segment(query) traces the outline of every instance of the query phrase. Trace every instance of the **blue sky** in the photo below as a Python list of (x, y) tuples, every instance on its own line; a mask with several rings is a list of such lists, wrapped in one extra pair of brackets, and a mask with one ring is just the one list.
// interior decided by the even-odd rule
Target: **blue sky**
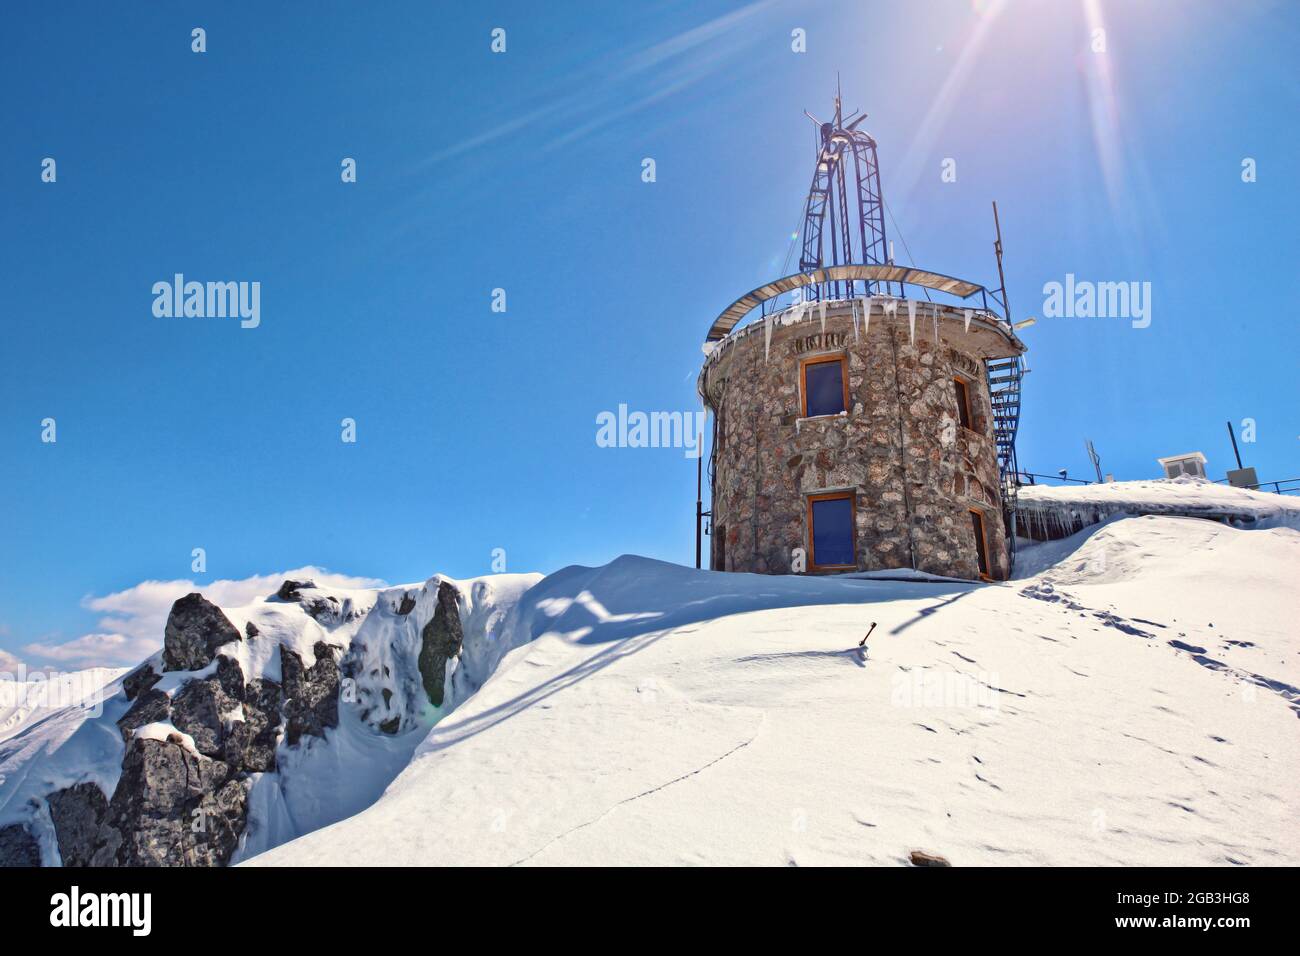
[[(1018, 318), (1041, 314), (1044, 283), (1065, 277), (1152, 283), (1150, 328), (1119, 319), (1043, 319), (1032, 329), (1019, 460), (1027, 469), (1087, 475), (1086, 437), (1119, 479), (1154, 476), (1155, 456), (1202, 449), (1218, 479), (1232, 458), (1223, 422), (1254, 418), (1258, 436), (1242, 453), (1265, 480), (1300, 476), (1295, 309), (1300, 14), (1294, 4), (1182, 2), (692, 2), (604, 3), (10, 4), (0, 34), (0, 186), (5, 360), (0, 390), (0, 650), (34, 664), (128, 660), (134, 644), (57, 654), (64, 642), (140, 629), (86, 603), (152, 581), (231, 581), (308, 565), (395, 582), (488, 573), (494, 548), (505, 549), (509, 570), (546, 570), (633, 553), (692, 562), (695, 464), (678, 449), (598, 448), (594, 416), (607, 409), (693, 410), (701, 340), (713, 316), (739, 294), (779, 274), (812, 172), (809, 111), (828, 114), (837, 75), (879, 143), (885, 197), (919, 266), (992, 284), (990, 199), (1001, 209), (1010, 297)], [(153, 317), (151, 286), (179, 272), (192, 279), (260, 281), (262, 322)], [(340, 182), (342, 158), (356, 158), (358, 182)], [(191, 52), (192, 28), (207, 30), (207, 53)], [(56, 158), (57, 182), (41, 182), (42, 158)], [(41, 442), (42, 419), (57, 420), (57, 443)], [(340, 441), (341, 419), (357, 421), (357, 442)], [(494, 27), (506, 29), (506, 53), (489, 50)], [(941, 182), (943, 159), (957, 160), (957, 182)], [(191, 571), (193, 548), (206, 549), (206, 574)], [(506, 289), (507, 312), (491, 311), (492, 289)], [(790, 50), (794, 28), (806, 30), (807, 53)], [(657, 182), (641, 182), (643, 158), (655, 159)], [(1258, 181), (1241, 182), (1245, 157), (1256, 160)], [(1091, 51), (1095, 29), (1105, 29), (1105, 52)]]

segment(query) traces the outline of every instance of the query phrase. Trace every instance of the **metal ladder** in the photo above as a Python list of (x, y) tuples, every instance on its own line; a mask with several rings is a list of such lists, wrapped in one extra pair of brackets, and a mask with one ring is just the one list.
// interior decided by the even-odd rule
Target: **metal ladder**
[(992, 412), (1003, 509), (1004, 525), (1008, 541), (1009, 557), (1013, 568), (1015, 561), (1018, 473), (1015, 445), (1021, 405), (1021, 390), (1024, 368), (1019, 356), (985, 362)]

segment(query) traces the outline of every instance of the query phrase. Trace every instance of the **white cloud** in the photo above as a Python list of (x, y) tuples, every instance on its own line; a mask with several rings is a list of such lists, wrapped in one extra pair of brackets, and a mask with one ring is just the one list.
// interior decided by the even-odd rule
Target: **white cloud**
[(24, 653), (78, 669), (100, 666), (119, 666), (133, 664), (152, 654), (161, 643), (161, 639), (135, 638), (117, 633), (91, 633), (67, 642), (56, 644), (35, 642), (22, 647)]
[[(35, 642), (21, 648), (25, 654), (64, 665), (79, 667), (131, 665), (150, 655), (162, 645), (165, 624), (173, 602), (196, 590), (218, 606), (232, 608), (248, 604), (274, 593), (284, 579), (310, 580), (323, 587), (365, 589), (386, 586), (382, 580), (344, 575), (309, 566), (277, 573), (234, 580), (225, 579), (199, 585), (190, 580), (146, 581), (127, 589), (104, 596), (89, 596), (82, 600), (83, 607), (102, 614), (96, 631), (66, 642)], [(0, 649), (0, 669), (21, 663), (16, 658)]]
[(24, 673), (26, 669), (23, 662), (19, 658), (0, 648), (0, 674), (17, 674)]

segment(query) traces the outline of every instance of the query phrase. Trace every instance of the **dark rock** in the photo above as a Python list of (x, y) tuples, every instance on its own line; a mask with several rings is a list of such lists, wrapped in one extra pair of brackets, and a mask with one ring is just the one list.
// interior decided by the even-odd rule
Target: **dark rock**
[(243, 701), (245, 696), (245, 688), (244, 675), (237, 661), (225, 655), (218, 655), (215, 678), (225, 693), (236, 700)]
[(124, 716), (117, 721), (124, 740), (129, 743), (134, 730), (151, 723), (169, 720), (171, 715), (171, 701), (167, 694), (155, 689), (151, 689), (144, 692), (134, 703)]
[(221, 866), (229, 861), (247, 822), (247, 791), (226, 763), (196, 755), (178, 744), (149, 739), (135, 739), (128, 748), (123, 764), (123, 771), (99, 833), (98, 845), (90, 862), (95, 866)]
[(405, 593), (398, 608), (396, 613), (401, 616), (409, 615), (416, 605), (416, 602), (409, 593)]
[(55, 830), (60, 856), (65, 867), (83, 867), (89, 865), (96, 847), (99, 829), (107, 813), (109, 802), (97, 783), (83, 782), (52, 793), (46, 798)]
[(165, 629), (163, 663), (165, 671), (202, 669), (211, 662), (218, 648), (228, 643), (241, 640), (240, 634), (218, 607), (196, 592), (178, 600), (173, 604)]
[(146, 663), (123, 679), (123, 687), (127, 700), (133, 701), (142, 693), (148, 690), (161, 679), (161, 675), (154, 670), (151, 663)]
[(0, 828), (0, 868), (9, 867), (39, 867), (41, 863), (39, 844), (22, 824), (11, 824)]
[(379, 724), (379, 728), (383, 733), (391, 735), (396, 735), (400, 727), (401, 719), (400, 715), (396, 715), (389, 719)]
[(248, 772), (267, 772), (276, 770), (276, 749), (279, 738), (281, 694), (280, 684), (256, 678), (248, 682), (243, 706), (244, 720), (233, 725), (226, 740), (223, 759), (231, 765)]
[(311, 581), (301, 581), (285, 580), (278, 590), (276, 596), (285, 601), (296, 602), (301, 599), (300, 589), (313, 589), (317, 586)]
[(434, 706), (442, 706), (447, 661), (459, 654), (463, 640), (463, 633), (458, 609), (457, 592), (454, 586), (442, 580), (439, 584), (434, 615), (422, 630), (422, 643), (418, 661), (418, 666), (426, 693)]
[(923, 867), (950, 867), (953, 865), (944, 857), (918, 850), (915, 850), (910, 853), (910, 861), (914, 866)]
[(245, 635), (250, 639), (257, 637), (259, 635), (260, 631), (252, 621), (247, 621), (245, 628)]
[(240, 701), (227, 694), (218, 680), (214, 678), (203, 680), (190, 680), (172, 698), (171, 721), (179, 731), (193, 738), (195, 748), (205, 756), (219, 759), (223, 756), (227, 735), (225, 715), (239, 707)]
[(283, 709), (286, 725), (286, 736), (290, 746), (296, 745), (303, 734), (324, 737), (324, 729), (338, 726), (338, 696), (340, 669), (334, 657), (334, 649), (323, 642), (317, 642), (313, 649), (317, 662), (310, 668), (305, 668), (300, 656), (281, 645), (282, 688), (285, 699)]

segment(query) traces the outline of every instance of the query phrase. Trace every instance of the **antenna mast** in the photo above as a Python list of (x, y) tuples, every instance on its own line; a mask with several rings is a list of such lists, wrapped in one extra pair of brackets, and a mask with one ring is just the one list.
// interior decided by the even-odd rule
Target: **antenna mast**
[[(805, 274), (830, 265), (853, 264), (886, 265), (889, 260), (883, 199), (875, 139), (857, 127), (867, 116), (856, 111), (845, 118), (837, 79), (833, 119), (823, 123), (810, 113), (804, 112), (819, 128), (814, 175), (806, 203), (799, 270)], [(879, 282), (864, 280), (846, 280), (841, 283), (822, 283), (807, 287), (807, 293), (819, 299), (832, 295), (857, 295), (859, 282), (865, 294), (875, 294)], [(831, 222), (830, 256), (826, 256), (823, 233), (828, 210)], [(851, 188), (846, 168), (851, 155), (853, 164)], [(856, 238), (852, 227), (856, 219)]]

